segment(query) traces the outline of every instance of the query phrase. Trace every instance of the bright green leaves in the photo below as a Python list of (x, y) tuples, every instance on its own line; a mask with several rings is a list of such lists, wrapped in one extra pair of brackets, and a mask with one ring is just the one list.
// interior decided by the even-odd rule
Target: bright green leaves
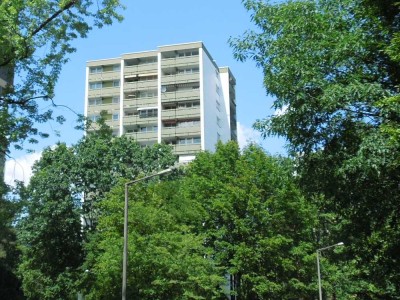
[(42, 123), (53, 119), (53, 112), (42, 108), (40, 103), (54, 97), (54, 88), (63, 65), (68, 61), (68, 55), (76, 50), (72, 44), (77, 37), (86, 37), (92, 27), (100, 27), (112, 24), (114, 20), (121, 21), (123, 17), (117, 12), (122, 6), (117, 0), (105, 0), (101, 2), (68, 0), (62, 1), (34, 0), (36, 1), (18, 0), (13, 1), (5, 0), (0, 3), (0, 71), (8, 72), (7, 81), (10, 85), (2, 92), (0, 103), (1, 110), (8, 110), (8, 116), (0, 115), (0, 122), (2, 129), (2, 139), (7, 140), (1, 147), (3, 152), (8, 151), (8, 147), (12, 144), (16, 144), (18, 148), (22, 148), (22, 142), (29, 136), (36, 136), (35, 127), (36, 122)]
[(312, 255), (314, 247), (312, 229), (317, 225), (316, 208), (302, 197), (293, 181), (290, 164), (286, 160), (269, 157), (257, 146), (251, 145), (241, 153), (235, 143), (229, 143), (225, 145), (219, 144), (215, 153), (201, 153), (189, 167), (183, 183), (183, 195), (197, 200), (202, 205), (204, 210), (201, 231), (207, 235), (207, 244), (214, 249), (215, 263), (224, 268), (225, 272), (231, 275), (237, 288), (230, 291), (245, 299), (288, 299), (312, 294), (310, 285), (312, 270), (315, 264), (305, 258)]
[(344, 134), (345, 119), (354, 124), (372, 121), (373, 125), (380, 122), (379, 110), (375, 103), (393, 92), (394, 86), (388, 86), (388, 77), (392, 69), (378, 63), (388, 61), (382, 51), (384, 41), (388, 35), (388, 31), (376, 16), (369, 14), (368, 8), (356, 4), (356, 1), (293, 1), (277, 4), (271, 4), (260, 1), (245, 1), (246, 7), (252, 11), (254, 21), (261, 32), (246, 33), (241, 39), (230, 39), (238, 59), (252, 58), (263, 69), (265, 77), (264, 82), (267, 92), (276, 98), (273, 105), (277, 109), (286, 108), (285, 113), (258, 121), (256, 127), (267, 134), (277, 134), (287, 137), (293, 150), (303, 152), (307, 152), (325, 147), (336, 137)]
[[(289, 299), (312, 296), (315, 292), (315, 230), (318, 226), (316, 207), (302, 196), (293, 179), (293, 168), (289, 160), (267, 156), (261, 148), (251, 145), (241, 153), (236, 143), (231, 142), (225, 145), (219, 143), (215, 153), (199, 153), (196, 159), (185, 170), (183, 178), (172, 181), (163, 180), (134, 184), (129, 189), (129, 231), (128, 296), (144, 299), (219, 299), (228, 295), (236, 295), (243, 299)], [(97, 229), (87, 246), (89, 254), (84, 267), (91, 271), (83, 281), (87, 288), (88, 299), (120, 298), (120, 278), (122, 262), (124, 186), (122, 181), (99, 204), (98, 208), (105, 213), (100, 215)], [(230, 289), (226, 277), (231, 279), (234, 285)]]
[[(188, 219), (185, 215), (194, 215), (193, 206), (187, 205), (190, 200), (179, 198), (179, 180), (169, 182), (160, 182), (146, 187), (149, 183), (138, 184), (130, 187), (129, 196), (130, 203), (129, 214), (129, 240), (128, 285), (128, 294), (129, 298), (152, 299), (216, 299), (222, 292), (217, 287), (223, 283), (223, 278), (213, 262), (210, 250), (204, 245), (205, 235), (196, 233), (184, 220)], [(122, 241), (124, 186), (122, 181), (107, 196), (100, 204), (101, 210), (107, 212), (100, 217), (98, 227), (99, 231), (93, 235), (91, 241), (87, 246), (90, 250), (86, 265), (97, 279), (87, 286), (87, 299), (116, 299), (120, 297), (120, 286), (122, 267)]]
[(82, 237), (80, 217), (80, 203), (73, 193), (69, 171), (73, 165), (73, 152), (64, 145), (58, 145), (56, 149), (45, 151), (41, 160), (35, 164), (34, 173), (29, 186), (24, 190), (20, 194), (25, 205), (24, 213), (19, 224), (18, 236), (22, 251), (21, 262), (19, 266), (19, 274), (22, 279), (22, 287), (26, 295), (31, 299), (65, 299), (74, 293), (74, 283), (77, 277), (77, 268), (82, 264)]
[(348, 0), (336, 1), (330, 0), (316, 1), (312, 0), (279, 2), (251, 0), (243, 2), (259, 31), (246, 32), (241, 38), (229, 40), (239, 60), (252, 59), (264, 72), (264, 84), (268, 93), (275, 98), (272, 106), (282, 112), (257, 121), (254, 126), (265, 136), (271, 134), (285, 137), (292, 155), (297, 159), (297, 172), (302, 188), (308, 193), (322, 199), (318, 204), (321, 221), (324, 226), (317, 233), (317, 238), (324, 243), (335, 237), (349, 244), (345, 252), (348, 263), (343, 269), (342, 278), (349, 278), (353, 284), (342, 285), (348, 291), (338, 289), (337, 296), (345, 298), (351, 294), (362, 299), (386, 297), (392, 298), (398, 295), (398, 270), (389, 261), (397, 261), (400, 255), (390, 250), (398, 246), (399, 224), (394, 220), (400, 218), (398, 209), (399, 158), (399, 122), (398, 87), (400, 82), (398, 49), (399, 7), (397, 1)]
[[(83, 248), (83, 240), (87, 238), (87, 231), (94, 231), (99, 217), (105, 214), (106, 226), (112, 228), (116, 221), (108, 217), (113, 214), (119, 218), (123, 216), (118, 203), (115, 207), (99, 204), (106, 194), (123, 178), (133, 178), (174, 164), (176, 158), (167, 145), (157, 145), (143, 149), (135, 140), (124, 137), (113, 137), (108, 130), (100, 130), (99, 132), (88, 135), (71, 148), (61, 143), (53, 149), (46, 149), (39, 161), (34, 164), (32, 177), (28, 188), (20, 187), (19, 193), (25, 208), (19, 224), (19, 241), (23, 251), (19, 269), (23, 290), (30, 299), (68, 299), (76, 294), (78, 287), (78, 278), (90, 275), (81, 270), (84, 255)], [(105, 237), (112, 238), (112, 246), (117, 248), (119, 236), (112, 235), (110, 231), (104, 230)], [(106, 272), (112, 272), (112, 261)], [(88, 260), (97, 254), (89, 253)], [(34, 284), (37, 277), (41, 277), (37, 285)], [(82, 231), (82, 221), (86, 222)], [(120, 268), (119, 259), (116, 268)], [(149, 160), (154, 162), (149, 165)], [(85, 201), (81, 203), (83, 196)]]

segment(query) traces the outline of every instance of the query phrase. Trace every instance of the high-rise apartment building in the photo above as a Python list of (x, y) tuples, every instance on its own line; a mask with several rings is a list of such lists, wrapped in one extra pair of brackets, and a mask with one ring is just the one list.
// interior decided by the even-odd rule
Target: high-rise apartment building
[(116, 58), (92, 61), (87, 62), (85, 108), (85, 116), (94, 121), (100, 117), (101, 111), (106, 111), (107, 124), (111, 126), (115, 135), (125, 135), (133, 137), (142, 145), (150, 145), (156, 143), (166, 143), (172, 145), (174, 151), (179, 157), (180, 161), (185, 161), (193, 159), (196, 153), (202, 150), (213, 150), (218, 140), (225, 142), (229, 140), (237, 140), (236, 121), (235, 79), (228, 67), (218, 67), (201, 41), (183, 44), (160, 46), (157, 50), (124, 54), (120, 57)]

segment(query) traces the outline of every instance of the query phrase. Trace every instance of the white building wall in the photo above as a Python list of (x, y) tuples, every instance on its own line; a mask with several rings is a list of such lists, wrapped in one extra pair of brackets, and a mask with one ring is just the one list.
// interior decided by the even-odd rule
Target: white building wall
[[(203, 98), (201, 99), (202, 107), (201, 107), (204, 118), (204, 123), (201, 125), (204, 126), (204, 133), (202, 137), (204, 141), (204, 150), (208, 150), (213, 151), (218, 140), (218, 134), (221, 142), (226, 142), (230, 140), (230, 133), (228, 117), (226, 114), (226, 108), (224, 94), (229, 96), (229, 92), (224, 92), (224, 88), (221, 82), (221, 78), (218, 70), (205, 52), (201, 51), (203, 55), (202, 66), (203, 66), (202, 83), (201, 87), (203, 94)], [(217, 109), (217, 102), (218, 100), (220, 110)]]

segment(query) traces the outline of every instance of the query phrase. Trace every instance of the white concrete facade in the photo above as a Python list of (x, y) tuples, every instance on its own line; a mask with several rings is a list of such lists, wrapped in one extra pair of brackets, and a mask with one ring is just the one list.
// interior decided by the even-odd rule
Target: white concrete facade
[(182, 44), (161, 46), (156, 50), (124, 54), (119, 58), (91, 61), (87, 62), (85, 96), (85, 116), (95, 121), (102, 111), (106, 111), (106, 122), (113, 130), (114, 134), (131, 136), (144, 146), (156, 143), (166, 143), (171, 145), (181, 161), (192, 160), (199, 151), (207, 150), (213, 151), (218, 140), (225, 142), (231, 139), (236, 140), (236, 118), (235, 79), (227, 67), (219, 68), (201, 41)]

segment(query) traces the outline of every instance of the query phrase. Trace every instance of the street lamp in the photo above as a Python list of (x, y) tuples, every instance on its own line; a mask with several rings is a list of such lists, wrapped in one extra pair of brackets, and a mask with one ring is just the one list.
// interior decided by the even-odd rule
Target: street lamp
[(322, 300), (322, 291), (321, 280), (320, 267), (320, 263), (319, 256), (321, 251), (338, 246), (341, 246), (345, 244), (343, 242), (339, 242), (339, 243), (322, 248), (316, 250), (317, 256), (317, 268), (318, 278), (319, 296), (319, 300)]
[(123, 263), (122, 286), (122, 300), (126, 300), (127, 278), (127, 272), (128, 250), (128, 190), (129, 186), (133, 185), (139, 182), (147, 180), (154, 177), (170, 173), (181, 165), (179, 164), (176, 165), (158, 172), (154, 174), (149, 175), (142, 178), (131, 181), (125, 183), (125, 195), (124, 218), (124, 240), (123, 259)]

